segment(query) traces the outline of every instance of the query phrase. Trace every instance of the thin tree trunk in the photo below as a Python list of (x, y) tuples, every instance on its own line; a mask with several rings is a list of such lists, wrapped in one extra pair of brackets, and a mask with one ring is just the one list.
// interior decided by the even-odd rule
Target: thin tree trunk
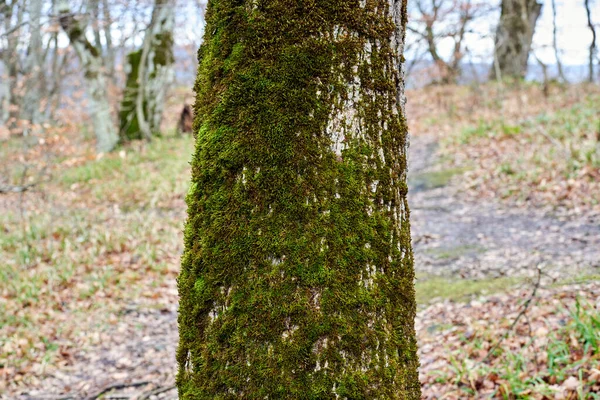
[(81, 26), (70, 11), (69, 7), (68, 0), (60, 0), (58, 3), (58, 9), (61, 26), (69, 38), (71, 43), (77, 54), (80, 62), (83, 69), (90, 106), (90, 118), (91, 116), (97, 143), (97, 152), (107, 152), (113, 150), (118, 142), (118, 135), (111, 116), (107, 88), (107, 83), (103, 71), (103, 65), (101, 52), (88, 41)]
[(590, 0), (585, 0), (585, 5), (586, 9), (587, 19), (588, 26), (592, 34), (592, 42), (590, 43), (589, 50), (588, 73), (588, 81), (593, 84), (594, 80), (594, 62), (596, 50), (596, 31), (592, 19), (591, 11)]
[(254, 0), (213, 0), (208, 3), (205, 36), (199, 54), (195, 110), (196, 151), (192, 163), (192, 183), (187, 198), (189, 216), (185, 230), (185, 247), (178, 284), (180, 297), (177, 383), (181, 399), (420, 399), (414, 320), (416, 314), (413, 261), (406, 185), (408, 132), (404, 110), (404, 42), (407, 19), (406, 0), (392, 0), (311, 2), (309, 13), (302, 2), (271, 0), (258, 6)]
[(564, 73), (560, 56), (560, 52), (559, 50), (557, 36), (557, 17), (556, 4), (556, 0), (552, 0), (552, 6), (553, 16), (552, 14), (553, 22), (553, 46), (559, 77), (562, 82), (568, 82), (564, 74)]
[(105, 64), (107, 68), (107, 75), (116, 78), (115, 73), (115, 50), (113, 46), (112, 37), (112, 22), (108, 0), (102, 0), (102, 7), (104, 24), (103, 31), (106, 44)]
[[(23, 22), (24, 11), (28, 3), (24, 0), (20, 2), (11, 1), (11, 4), (5, 3), (3, 8), (7, 47), (3, 52), (3, 60), (6, 70), (8, 90), (7, 92), (8, 96), (8, 127), (15, 130), (19, 124), (19, 116), (22, 103), (22, 94), (19, 90), (19, 54), (18, 49), (20, 28)], [(16, 20), (13, 26), (12, 22), (14, 17)]]
[(151, 127), (146, 118), (146, 115), (150, 116), (144, 109), (144, 100), (148, 101), (151, 99), (146, 99), (147, 84), (146, 77), (146, 65), (152, 42), (152, 36), (147, 34), (144, 40), (140, 60), (137, 87), (138, 87), (135, 105), (135, 115), (137, 119), (138, 126), (143, 138), (150, 141), (152, 137)]
[(24, 63), (24, 77), (25, 91), (22, 106), (20, 112), (20, 119), (36, 124), (41, 122), (42, 115), (41, 110), (41, 101), (45, 78), (44, 70), (45, 54), (43, 47), (41, 27), (41, 17), (43, 0), (29, 0), (29, 5), (28, 9), (30, 29), (30, 38), (27, 57)]

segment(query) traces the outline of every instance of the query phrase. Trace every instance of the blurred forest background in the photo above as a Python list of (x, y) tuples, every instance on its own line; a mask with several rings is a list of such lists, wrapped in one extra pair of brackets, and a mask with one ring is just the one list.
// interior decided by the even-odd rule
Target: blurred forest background
[[(406, 52), (407, 113), (411, 134), (409, 184), (419, 311), (417, 320), (424, 398), (600, 399), (600, 52), (600, 0), (410, 0)], [(179, 268), (192, 151), (191, 114), (197, 50), (202, 40), (205, 3), (199, 0), (0, 0), (0, 398), (174, 398), (174, 353), (177, 340), (177, 275)]]

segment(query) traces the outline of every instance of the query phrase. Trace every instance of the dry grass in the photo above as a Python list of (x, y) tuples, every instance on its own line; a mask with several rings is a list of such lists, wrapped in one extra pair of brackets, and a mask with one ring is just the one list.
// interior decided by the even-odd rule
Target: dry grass
[(444, 162), (452, 168), (465, 168), (463, 183), (467, 193), (475, 197), (496, 197), (527, 205), (587, 209), (600, 209), (600, 112), (597, 106), (600, 102), (600, 88), (596, 85), (551, 86), (546, 97), (540, 85), (523, 83), (517, 86), (496, 84), (474, 87), (432, 87), (409, 93), (409, 116), (413, 134), (432, 133), (440, 137)]

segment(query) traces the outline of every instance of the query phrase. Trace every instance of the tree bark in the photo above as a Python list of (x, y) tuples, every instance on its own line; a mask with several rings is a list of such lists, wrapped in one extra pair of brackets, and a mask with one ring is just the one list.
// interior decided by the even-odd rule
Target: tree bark
[(542, 5), (535, 0), (502, 0), (500, 21), (496, 30), (494, 64), (496, 67), (491, 69), (490, 76), (491, 79), (500, 79), (504, 77), (509, 77), (517, 79), (522, 79), (526, 77), (529, 56), (533, 37), (537, 21), (541, 13)]
[(568, 82), (565, 76), (560, 56), (560, 51), (558, 46), (557, 33), (557, 22), (556, 18), (557, 14), (556, 9), (556, 0), (552, 0), (553, 20), (553, 47), (558, 71), (558, 75), (561, 81), (566, 83)]
[(595, 27), (592, 20), (590, 0), (585, 0), (585, 5), (586, 9), (587, 19), (588, 26), (592, 34), (592, 40), (589, 47), (588, 70), (588, 81), (593, 84), (594, 81), (594, 62), (596, 51), (596, 37), (597, 39)]
[(97, 152), (108, 152), (113, 150), (118, 142), (118, 134), (111, 115), (107, 89), (106, 79), (103, 73), (103, 63), (100, 50), (93, 46), (86, 37), (83, 29), (70, 11), (68, 0), (60, 0), (57, 4), (58, 13), (61, 26), (69, 38), (83, 68), (90, 108), (90, 113), (97, 142)]
[(420, 399), (414, 320), (416, 310), (406, 177), (408, 133), (404, 108), (404, 42), (407, 19), (406, 0), (291, 2), (286, 0), (244, 1), (213, 0), (207, 5), (205, 38), (200, 50), (195, 109), (196, 150), (192, 163), (192, 184), (187, 196), (188, 210), (182, 266), (178, 282), (180, 297), (177, 383), (181, 399)]
[(5, 102), (7, 105), (7, 124), (10, 129), (14, 129), (18, 128), (20, 111), (22, 104), (22, 94), (19, 89), (19, 52), (18, 50), (20, 29), (23, 23), (25, 9), (27, 5), (26, 1), (19, 2), (13, 1), (10, 4), (5, 0), (2, 5), (3, 19), (5, 30), (7, 48), (2, 51), (3, 61), (6, 70), (7, 84), (8, 88), (6, 91), (7, 98)]
[(43, 0), (29, 0), (28, 8), (30, 29), (30, 39), (23, 70), (25, 90), (23, 101), (20, 111), (20, 119), (28, 121), (35, 124), (40, 123), (42, 118), (41, 105), (41, 100), (45, 87), (44, 61), (45, 61), (41, 30), (41, 17)]
[(167, 91), (174, 78), (173, 60), (174, 62), (173, 49), (174, 7), (173, 0), (156, 0), (151, 20), (145, 35), (142, 49), (132, 53), (128, 57), (129, 71), (120, 114), (120, 130), (121, 140), (126, 141), (134, 139), (149, 139), (160, 131)]

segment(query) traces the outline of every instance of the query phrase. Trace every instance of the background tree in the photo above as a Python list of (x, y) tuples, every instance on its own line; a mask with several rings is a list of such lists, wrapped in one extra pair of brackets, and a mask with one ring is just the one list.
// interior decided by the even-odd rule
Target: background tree
[(154, 6), (152, 17), (145, 34), (142, 48), (127, 55), (129, 72), (128, 72), (125, 90), (120, 112), (120, 133), (123, 141), (143, 138), (150, 139), (152, 135), (159, 132), (163, 113), (166, 91), (174, 79), (173, 63), (174, 59), (173, 50), (173, 33), (175, 22), (175, 5), (173, 0), (156, 0)]
[(0, 16), (4, 25), (4, 31), (1, 38), (4, 42), (0, 50), (4, 67), (4, 78), (7, 83), (5, 90), (3, 105), (4, 112), (3, 119), (11, 129), (16, 129), (18, 125), (22, 94), (19, 90), (19, 80), (20, 63), (19, 52), (20, 38), (25, 25), (25, 16), (26, 2), (3, 0), (0, 4)]
[[(437, 81), (442, 84), (457, 83), (461, 73), (461, 64), (466, 53), (465, 40), (468, 34), (472, 33), (470, 25), (476, 19), (488, 12), (489, 8), (484, 6), (484, 4), (470, 0), (417, 0), (412, 3), (411, 22), (408, 27), (409, 32), (415, 35), (414, 42), (421, 42), (424, 50), (428, 53), (436, 68)], [(445, 58), (438, 49), (442, 41), (449, 41), (453, 51)], [(419, 61), (418, 55), (413, 61)]]
[(93, 127), (97, 142), (96, 147), (99, 152), (111, 151), (116, 145), (118, 141), (118, 135), (116, 127), (112, 119), (107, 87), (107, 82), (103, 68), (104, 63), (101, 50), (94, 46), (87, 38), (85, 34), (85, 29), (70, 10), (68, 0), (58, 0), (57, 7), (61, 26), (67, 35), (76, 52), (82, 68), (86, 84)]
[(27, 55), (23, 67), (23, 73), (25, 76), (25, 91), (22, 105), (20, 108), (20, 119), (36, 123), (40, 123), (42, 118), (41, 107), (41, 99), (46, 95), (43, 92), (45, 88), (44, 82), (45, 76), (44, 72), (45, 58), (45, 52), (43, 48), (42, 35), (42, 24), (41, 24), (43, 0), (29, 0), (28, 8), (30, 31), (30, 37), (27, 49)]
[(494, 62), (490, 74), (490, 79), (501, 79), (505, 77), (509, 77), (518, 79), (522, 79), (526, 76), (529, 56), (534, 33), (537, 21), (541, 13), (542, 5), (535, 0), (502, 0), (501, 5), (501, 14), (496, 33), (495, 41)]
[(551, 5), (552, 3), (552, 16), (553, 36), (553, 40), (552, 44), (553, 48), (558, 72), (558, 76), (562, 82), (567, 82), (567, 80), (564, 73), (560, 55), (560, 52), (558, 44), (557, 23), (557, 9), (556, 0), (552, 0)]
[(588, 26), (592, 35), (592, 40), (589, 47), (588, 62), (588, 82), (594, 82), (594, 62), (596, 54), (597, 49), (596, 48), (596, 31), (595, 26), (592, 19), (591, 8), (591, 0), (585, 0), (584, 4), (585, 4), (587, 19)]
[(415, 309), (414, 278), (407, 199), (406, 168), (407, 125), (404, 112), (403, 47), (407, 18), (406, 1), (391, 0), (310, 2), (213, 0), (208, 4), (205, 40), (199, 52), (195, 129), (197, 140), (192, 165), (192, 185), (187, 197), (189, 216), (185, 230), (185, 248), (179, 280), (180, 304), (179, 319), (180, 333), (178, 386), (181, 398), (223, 399), (228, 398), (370, 398), (420, 399), (414, 326)]

